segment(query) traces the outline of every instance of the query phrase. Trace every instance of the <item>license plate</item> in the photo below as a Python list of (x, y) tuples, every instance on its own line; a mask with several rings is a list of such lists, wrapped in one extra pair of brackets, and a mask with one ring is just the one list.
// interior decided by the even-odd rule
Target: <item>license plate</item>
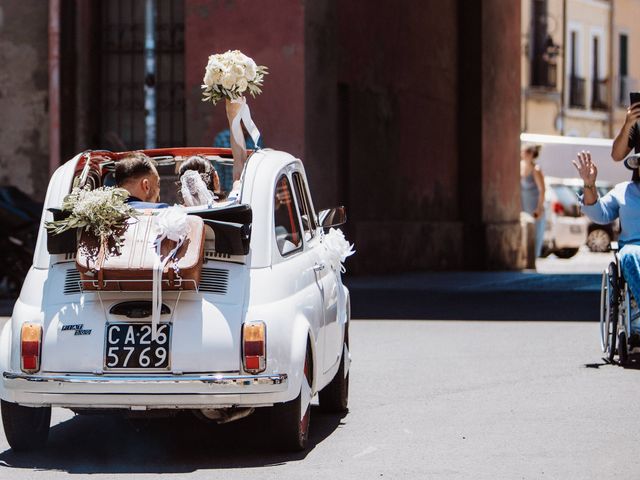
[(159, 324), (156, 339), (152, 340), (152, 329), (151, 324), (141, 323), (116, 323), (107, 325), (106, 336), (105, 369), (160, 369), (165, 370), (169, 368), (170, 362), (170, 354), (169, 350), (170, 342), (171, 325), (166, 323)]
[(578, 234), (583, 232), (583, 230), (582, 226), (578, 225), (570, 225), (570, 233)]

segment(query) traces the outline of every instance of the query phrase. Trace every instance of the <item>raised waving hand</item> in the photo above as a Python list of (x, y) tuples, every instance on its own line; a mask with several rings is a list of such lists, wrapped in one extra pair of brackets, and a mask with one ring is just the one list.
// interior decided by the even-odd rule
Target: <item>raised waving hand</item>
[(582, 151), (577, 155), (577, 159), (572, 161), (584, 183), (584, 202), (587, 206), (597, 202), (598, 196), (595, 186), (598, 171), (596, 166), (591, 159), (591, 154), (586, 151)]

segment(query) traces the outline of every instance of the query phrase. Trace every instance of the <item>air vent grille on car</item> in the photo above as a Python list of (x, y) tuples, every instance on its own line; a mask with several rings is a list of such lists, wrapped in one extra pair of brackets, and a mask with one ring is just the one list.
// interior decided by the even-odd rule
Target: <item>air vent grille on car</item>
[(227, 293), (229, 275), (229, 271), (224, 269), (208, 268), (203, 268), (201, 272), (201, 278), (199, 291), (206, 292), (215, 293), (223, 295)]
[(76, 268), (66, 270), (64, 286), (64, 295), (72, 294), (76, 294), (81, 292), (80, 283), (80, 273)]

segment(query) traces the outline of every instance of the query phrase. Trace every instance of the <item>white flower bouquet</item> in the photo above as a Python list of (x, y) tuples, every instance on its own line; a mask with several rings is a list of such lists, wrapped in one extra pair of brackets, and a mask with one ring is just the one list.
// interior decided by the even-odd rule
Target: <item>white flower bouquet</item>
[(229, 100), (235, 100), (244, 96), (246, 91), (254, 97), (261, 92), (264, 77), (267, 73), (267, 66), (257, 66), (255, 61), (238, 50), (230, 50), (222, 54), (210, 55), (203, 80), (203, 101), (210, 101), (214, 104), (224, 99)]
[(129, 193), (126, 189), (111, 187), (102, 187), (91, 190), (86, 186), (82, 188), (76, 187), (63, 199), (62, 211), (68, 213), (67, 217), (61, 220), (45, 222), (45, 226), (52, 234), (59, 234), (75, 228), (89, 232), (100, 240), (101, 246), (106, 246), (108, 242), (113, 242), (112, 252), (119, 253), (121, 245), (121, 232), (126, 226), (127, 221), (132, 217), (136, 217), (136, 211), (126, 203)]

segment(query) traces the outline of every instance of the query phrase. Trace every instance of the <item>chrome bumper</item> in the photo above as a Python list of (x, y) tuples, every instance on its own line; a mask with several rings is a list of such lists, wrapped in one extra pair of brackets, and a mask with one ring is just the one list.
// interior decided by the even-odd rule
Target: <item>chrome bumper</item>
[(41, 375), (18, 374), (3, 372), (3, 378), (10, 380), (23, 380), (29, 382), (43, 382), (85, 384), (97, 384), (106, 383), (114, 385), (146, 385), (205, 384), (227, 386), (281, 385), (286, 384), (288, 379), (287, 374), (261, 375), (224, 375), (220, 374), (200, 375), (115, 375), (109, 374), (97, 375), (75, 374)]
[(176, 375), (170, 374), (127, 374), (44, 374), (32, 375), (20, 373), (2, 372), (2, 399), (29, 406), (45, 405), (90, 408), (127, 408), (135, 406), (150, 408), (214, 408), (218, 406), (252, 406), (277, 403), (288, 400), (288, 374), (243, 375), (225, 374)]

